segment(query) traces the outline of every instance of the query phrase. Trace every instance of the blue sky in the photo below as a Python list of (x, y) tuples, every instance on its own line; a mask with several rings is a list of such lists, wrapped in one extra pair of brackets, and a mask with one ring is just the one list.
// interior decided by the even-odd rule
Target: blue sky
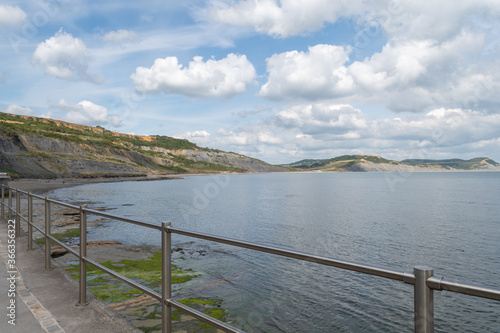
[(94, 126), (99, 125), (114, 131), (144, 135), (164, 135), (187, 139), (201, 146), (241, 153), (273, 163), (287, 163), (306, 158), (326, 158), (346, 154), (375, 154), (398, 160), (409, 158), (467, 158), (487, 156), (500, 162), (500, 2), (491, 0), (434, 1), (398, 0), (381, 1), (343, 0), (265, 0), (119, 1), (20, 0), (0, 2), (0, 112), (46, 117)]

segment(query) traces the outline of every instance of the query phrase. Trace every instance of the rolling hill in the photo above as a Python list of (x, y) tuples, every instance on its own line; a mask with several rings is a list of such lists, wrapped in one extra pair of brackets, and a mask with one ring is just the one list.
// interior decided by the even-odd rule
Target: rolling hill
[(496, 170), (500, 171), (500, 164), (486, 157), (473, 158), (469, 160), (455, 159), (441, 160), (419, 159), (409, 159), (401, 161), (388, 160), (376, 155), (345, 155), (329, 159), (308, 159), (299, 161), (285, 165), (296, 170), (333, 171), (362, 171), (385, 172), (407, 172), (430, 171), (477, 170)]

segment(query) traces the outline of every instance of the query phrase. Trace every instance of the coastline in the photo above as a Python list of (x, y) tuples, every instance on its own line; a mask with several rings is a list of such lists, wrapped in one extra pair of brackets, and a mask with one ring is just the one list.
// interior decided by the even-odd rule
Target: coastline
[(42, 195), (56, 189), (77, 186), (94, 183), (107, 183), (114, 182), (137, 181), (150, 181), (159, 180), (182, 179), (188, 176), (193, 176), (196, 174), (180, 174), (178, 175), (152, 175), (137, 177), (112, 177), (102, 178), (67, 178), (49, 179), (27, 178), (16, 179), (9, 181), (9, 186), (28, 192), (32, 192), (34, 194)]
[[(269, 172), (257, 173), (259, 172), (248, 172), (244, 173), (195, 173), (179, 174), (159, 175), (153, 174), (144, 176), (128, 177), (121, 176), (117, 177), (81, 178), (56, 178), (52, 179), (32, 178), (22, 178), (9, 181), (9, 186), (28, 192), (39, 195), (43, 195), (57, 189), (95, 183), (104, 183), (134, 181), (147, 181), (164, 180), (183, 179), (187, 177), (218, 175), (237, 175), (260, 174), (265, 174)], [(341, 170), (337, 171), (329, 170), (300, 170), (273, 172), (271, 173), (427, 173), (432, 172), (443, 173), (452, 172), (450, 173), (465, 172), (500, 172), (500, 167), (495, 168), (490, 168), (469, 170), (465, 169), (452, 169), (426, 168), (421, 168), (414, 170), (373, 170), (359, 171)]]

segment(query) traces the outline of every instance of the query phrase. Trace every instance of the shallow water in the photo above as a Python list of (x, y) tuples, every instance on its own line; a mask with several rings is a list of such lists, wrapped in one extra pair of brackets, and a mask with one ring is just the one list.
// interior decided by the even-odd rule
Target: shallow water
[[(426, 265), (434, 268), (435, 273), (448, 278), (500, 287), (500, 172), (454, 172), (450, 173), (320, 173), (199, 176), (178, 180), (93, 184), (57, 190), (53, 194), (64, 201), (94, 201), (93, 205), (115, 208), (111, 213), (157, 224), (168, 220), (176, 227), (299, 250), (316, 254), (409, 271), (416, 265)], [(213, 243), (174, 235), (174, 245), (192, 252), (182, 264), (204, 274), (193, 281), (187, 291), (198, 297), (221, 296), (235, 326), (250, 332), (409, 332), (413, 330), (413, 286), (404, 283)], [(436, 332), (500, 332), (500, 303), (447, 292), (435, 292)], [(89, 240), (113, 240), (131, 244), (160, 244), (159, 232), (124, 223), (113, 221), (89, 233)]]

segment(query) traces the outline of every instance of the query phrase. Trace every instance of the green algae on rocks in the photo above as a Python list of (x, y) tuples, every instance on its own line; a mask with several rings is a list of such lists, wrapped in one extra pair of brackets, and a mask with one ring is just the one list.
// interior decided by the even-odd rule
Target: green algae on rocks
[[(161, 282), (161, 252), (154, 252), (151, 257), (145, 260), (134, 260), (124, 259), (117, 262), (107, 261), (100, 263), (102, 265), (110, 269), (151, 289), (159, 291)], [(88, 288), (90, 292), (100, 299), (108, 303), (121, 302), (134, 297), (139, 296), (142, 292), (126, 284), (89, 264), (87, 264), (87, 272)], [(172, 284), (178, 284), (186, 282), (199, 275), (190, 270), (182, 269), (172, 264)], [(79, 264), (73, 264), (66, 269), (77, 281), (79, 277)]]
[[(154, 306), (148, 305), (138, 311), (134, 311), (133, 315), (138, 317), (130, 322), (141, 330), (146, 333), (157, 332), (161, 332), (161, 318), (162, 312), (161, 303)], [(173, 330), (177, 332), (186, 332), (215, 333), (220, 331), (206, 323), (201, 322), (190, 316), (178, 310), (172, 309), (172, 320)], [(218, 299), (194, 298), (189, 298), (178, 301), (181, 303), (206, 314), (220, 321), (226, 321), (227, 311), (221, 308), (222, 300)]]
[[(60, 241), (65, 242), (72, 238), (79, 237), (80, 235), (80, 228), (69, 228), (64, 231), (65, 232), (57, 233), (52, 233), (51, 236), (59, 240)], [(35, 239), (35, 242), (40, 245), (44, 245), (45, 243), (45, 237), (41, 237), (43, 238), (39, 238)], [(51, 240), (51, 244), (53, 245), (56, 243), (52, 241)]]
[[(162, 305), (157, 300), (124, 283), (87, 263), (87, 287), (89, 291), (101, 300), (107, 303), (133, 325), (142, 331), (148, 333), (161, 331), (161, 325)], [(124, 259), (119, 261), (109, 261), (101, 262), (102, 265), (153, 290), (160, 291), (161, 279), (161, 252), (157, 251), (152, 253), (147, 259), (139, 260)], [(179, 301), (179, 302), (221, 321), (226, 321), (227, 311), (221, 307), (222, 299), (188, 298)], [(218, 330), (176, 309), (172, 309), (172, 323), (175, 331), (214, 333)], [(182, 284), (200, 275), (189, 269), (182, 269), (172, 264), (172, 284)], [(66, 269), (75, 279), (79, 279), (79, 264), (72, 264)]]

